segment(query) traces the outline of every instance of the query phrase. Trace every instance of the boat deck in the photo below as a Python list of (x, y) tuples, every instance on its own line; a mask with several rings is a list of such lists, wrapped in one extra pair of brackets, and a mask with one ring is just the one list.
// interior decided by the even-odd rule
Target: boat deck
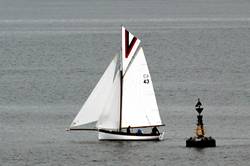
[(114, 134), (119, 135), (124, 135), (139, 136), (158, 136), (161, 134), (159, 133), (160, 134), (146, 133), (132, 133), (134, 132), (129, 133), (120, 131), (112, 131), (101, 129), (98, 130), (98, 131), (106, 133)]

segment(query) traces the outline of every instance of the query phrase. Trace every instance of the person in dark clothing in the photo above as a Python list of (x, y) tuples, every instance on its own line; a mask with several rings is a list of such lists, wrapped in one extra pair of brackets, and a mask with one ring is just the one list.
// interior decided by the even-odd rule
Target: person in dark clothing
[(138, 135), (142, 135), (143, 133), (141, 129), (138, 129), (136, 134)]
[(131, 133), (130, 130), (131, 127), (129, 126), (128, 125), (127, 132), (129, 135)]
[(160, 134), (159, 131), (155, 125), (152, 129), (152, 135), (159, 135)]

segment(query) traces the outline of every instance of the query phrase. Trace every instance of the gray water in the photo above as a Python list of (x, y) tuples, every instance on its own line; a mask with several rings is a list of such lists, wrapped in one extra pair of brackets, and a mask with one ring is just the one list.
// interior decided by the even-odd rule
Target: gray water
[[(246, 1), (217, 0), (203, 1), (198, 0), (144, 1), (117, 1), (109, 0), (105, 1), (55, 0), (34, 1), (28, 0), (0, 0), (0, 151), (0, 165), (7, 166), (37, 165), (41, 166), (52, 165), (176, 165), (249, 165), (250, 159), (250, 30), (250, 2)], [(114, 55), (118, 52), (121, 46), (120, 24), (125, 26), (142, 40), (142, 44), (148, 62), (162, 119), (165, 124), (165, 140), (160, 142), (99, 142), (95, 132), (69, 132), (65, 131), (81, 107)], [(196, 116), (194, 105), (199, 96), (204, 105), (204, 120), (207, 136), (213, 136), (217, 142), (217, 148), (198, 149), (185, 147), (185, 139), (194, 135)]]

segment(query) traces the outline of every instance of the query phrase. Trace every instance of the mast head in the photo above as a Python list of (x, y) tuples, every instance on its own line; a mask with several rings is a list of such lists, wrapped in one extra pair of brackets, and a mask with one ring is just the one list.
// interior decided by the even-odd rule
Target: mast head
[(195, 106), (195, 108), (199, 115), (200, 115), (203, 110), (202, 103), (201, 104), (199, 97), (198, 100)]

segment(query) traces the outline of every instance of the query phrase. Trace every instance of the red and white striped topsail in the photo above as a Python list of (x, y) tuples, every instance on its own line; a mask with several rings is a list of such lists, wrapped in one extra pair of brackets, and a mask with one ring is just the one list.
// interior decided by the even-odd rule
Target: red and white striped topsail
[(122, 25), (122, 58), (123, 74), (125, 73), (129, 64), (131, 60), (135, 54), (137, 49), (138, 49), (140, 42), (140, 40), (131, 33), (124, 27)]

